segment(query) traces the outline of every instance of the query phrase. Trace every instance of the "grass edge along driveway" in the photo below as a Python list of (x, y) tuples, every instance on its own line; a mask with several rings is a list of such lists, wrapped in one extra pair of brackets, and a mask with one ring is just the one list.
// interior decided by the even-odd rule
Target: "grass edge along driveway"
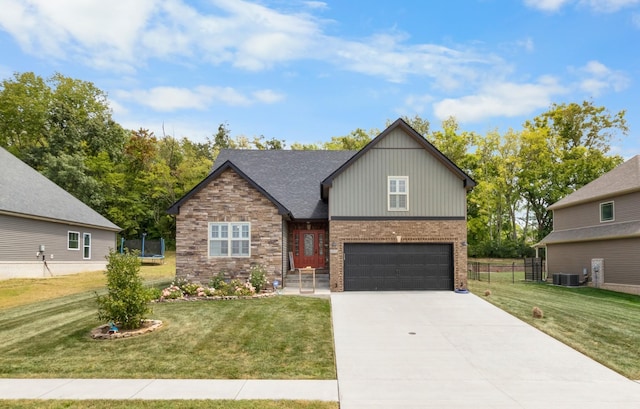
[[(516, 276), (516, 282), (512, 283), (512, 273), (491, 273), (491, 282), (469, 280), (469, 289), (475, 294), (582, 353), (632, 380), (640, 380), (640, 296), (620, 293), (588, 287), (570, 288), (541, 283), (524, 282), (522, 273)], [(535, 305), (545, 313), (543, 319), (534, 319), (531, 311)], [(491, 295), (485, 296), (485, 290), (491, 290)]]

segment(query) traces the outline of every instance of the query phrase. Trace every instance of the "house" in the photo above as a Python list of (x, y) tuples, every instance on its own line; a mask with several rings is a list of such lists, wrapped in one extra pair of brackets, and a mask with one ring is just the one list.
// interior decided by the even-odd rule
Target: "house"
[(4, 149), (0, 147), (0, 278), (29, 277), (45, 277), (106, 269), (106, 257), (110, 249), (116, 249), (116, 235), (121, 229)]
[(224, 150), (218, 155), (211, 174), (167, 210), (176, 216), (177, 275), (195, 281), (205, 282), (220, 272), (242, 276), (256, 263), (266, 267), (272, 279), (281, 277), (293, 267), (310, 267), (329, 272), (331, 290), (452, 290), (466, 286), (466, 193), (476, 185), (474, 181), (405, 122), (399, 118), (360, 151), (276, 151)]
[(555, 273), (576, 274), (589, 276), (591, 285), (622, 292), (640, 294), (640, 231), (640, 155), (633, 158), (550, 206), (549, 210), (553, 210), (553, 231), (539, 243), (547, 248), (547, 270), (550, 276)]

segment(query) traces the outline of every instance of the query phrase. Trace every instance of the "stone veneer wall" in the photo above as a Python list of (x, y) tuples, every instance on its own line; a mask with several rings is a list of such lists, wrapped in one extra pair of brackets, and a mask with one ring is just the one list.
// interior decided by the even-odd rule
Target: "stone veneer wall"
[[(252, 264), (260, 264), (266, 268), (269, 280), (281, 279), (282, 267), (282, 217), (273, 203), (232, 170), (227, 170), (188, 200), (181, 208), (176, 220), (176, 276), (205, 284), (220, 272), (224, 272), (228, 278), (247, 278)], [(251, 238), (250, 257), (208, 257), (208, 222), (251, 222)]]
[(467, 238), (467, 227), (466, 220), (446, 220), (442, 221), (422, 220), (400, 221), (402, 220), (358, 221), (331, 220), (329, 228), (330, 238), (330, 291), (344, 291), (343, 280), (343, 259), (344, 243), (397, 243), (400, 235), (400, 243), (453, 243), (454, 281), (454, 288), (467, 288), (467, 247), (462, 244)]

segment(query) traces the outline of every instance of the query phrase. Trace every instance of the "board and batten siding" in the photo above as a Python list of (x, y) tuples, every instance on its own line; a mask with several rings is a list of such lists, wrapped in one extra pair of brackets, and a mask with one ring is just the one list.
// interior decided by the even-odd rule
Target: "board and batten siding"
[(547, 266), (549, 274), (557, 273), (582, 274), (585, 267), (590, 273), (592, 259), (604, 259), (604, 284), (618, 284), (632, 286), (640, 286), (640, 251), (640, 238), (622, 239), (571, 243), (551, 244), (547, 245)]
[(635, 192), (606, 199), (601, 199), (591, 202), (580, 204), (573, 206), (554, 210), (553, 220), (554, 230), (562, 230), (594, 226), (610, 222), (600, 222), (600, 203), (614, 202), (614, 222), (619, 222), (640, 221), (640, 192)]
[[(104, 269), (106, 265), (105, 257), (111, 249), (116, 249), (116, 232), (67, 224), (0, 214), (0, 277), (27, 277), (36, 275), (40, 276), (42, 257), (35, 257), (40, 245), (45, 245), (45, 254), (47, 263), (53, 275), (75, 273), (85, 271), (92, 271)], [(91, 233), (91, 259), (83, 259), (83, 233)], [(79, 232), (79, 250), (68, 250), (68, 231)]]
[[(396, 129), (370, 149), (341, 174), (334, 179), (329, 197), (329, 207), (330, 217), (390, 217), (394, 218), (411, 217), (466, 217), (466, 192), (462, 180), (436, 158), (400, 129)], [(388, 176), (408, 176), (409, 211), (388, 211)]]

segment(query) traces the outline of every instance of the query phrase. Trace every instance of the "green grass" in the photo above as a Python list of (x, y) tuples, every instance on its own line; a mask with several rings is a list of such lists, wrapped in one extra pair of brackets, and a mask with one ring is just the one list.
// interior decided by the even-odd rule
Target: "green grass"
[[(474, 293), (513, 315), (599, 362), (627, 377), (636, 380), (640, 379), (640, 296), (619, 293), (587, 287), (573, 288), (560, 287), (542, 283), (523, 282), (523, 272), (516, 273), (516, 283), (512, 284), (512, 273), (491, 273), (491, 284), (486, 281), (487, 277), (483, 275), (483, 281), (469, 280), (469, 289)], [(535, 305), (544, 312), (544, 319), (533, 319), (532, 310)], [(492, 294), (485, 298), (484, 293), (488, 288)]]
[(214, 409), (338, 409), (340, 405), (336, 402), (302, 401), (293, 401), (281, 400), (277, 401), (257, 400), (241, 400), (237, 401), (223, 400), (187, 400), (175, 401), (153, 400), (128, 400), (124, 401), (112, 400), (82, 400), (78, 401), (62, 400), (2, 400), (2, 407), (9, 409), (17, 408), (24, 409), (61, 409), (66, 408), (83, 409), (87, 408), (98, 409), (124, 409), (133, 408), (166, 409), (192, 408), (197, 409), (201, 408)]
[(115, 340), (92, 340), (88, 333), (99, 324), (94, 294), (87, 292), (2, 310), (0, 317), (0, 377), (37, 378), (43, 377), (106, 378), (295, 379), (336, 379), (329, 299), (281, 296), (260, 299), (162, 303), (154, 304), (151, 318), (163, 320), (164, 326), (158, 331), (137, 337)]
[[(32, 279), (16, 279), (0, 280), (0, 310), (35, 302), (49, 300), (78, 293), (105, 288), (106, 284), (106, 275), (101, 271), (96, 272), (90, 272), (46, 278)], [(151, 283), (162, 281), (169, 282), (175, 277), (175, 252), (166, 252), (165, 264), (146, 264), (142, 266), (140, 272), (141, 276), (146, 282)]]

